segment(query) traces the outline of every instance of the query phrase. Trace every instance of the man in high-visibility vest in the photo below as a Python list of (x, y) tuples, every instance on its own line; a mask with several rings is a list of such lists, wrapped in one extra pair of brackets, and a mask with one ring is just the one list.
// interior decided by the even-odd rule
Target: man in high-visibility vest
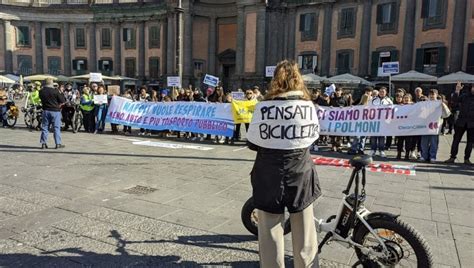
[(93, 95), (90, 91), (90, 90), (87, 86), (83, 88), (83, 93), (81, 97), (80, 106), (81, 110), (83, 114), (83, 123), (85, 131), (90, 133), (94, 133), (95, 129), (94, 115), (94, 111)]
[(41, 88), (41, 82), (37, 81), (36, 81), (31, 93), (29, 96), (29, 104), (32, 105), (38, 106), (41, 105), (41, 100), (39, 94), (39, 92)]

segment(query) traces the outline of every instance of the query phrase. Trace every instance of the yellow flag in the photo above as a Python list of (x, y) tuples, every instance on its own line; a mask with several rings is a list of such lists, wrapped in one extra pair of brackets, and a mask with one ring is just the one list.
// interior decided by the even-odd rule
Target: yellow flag
[(250, 123), (252, 120), (253, 113), (255, 109), (255, 107), (258, 101), (256, 100), (233, 100), (232, 103), (232, 109), (234, 121), (234, 123), (238, 124), (241, 123)]

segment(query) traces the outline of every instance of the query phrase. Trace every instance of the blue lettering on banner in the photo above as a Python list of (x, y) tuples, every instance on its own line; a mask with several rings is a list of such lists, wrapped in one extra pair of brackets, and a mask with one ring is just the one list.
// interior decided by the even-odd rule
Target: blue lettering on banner
[(169, 130), (190, 132), (231, 137), (233, 135), (234, 125), (230, 104), (187, 103), (183, 102), (157, 103), (147, 102), (149, 103), (132, 102), (126, 99), (119, 97), (114, 97), (111, 103), (107, 114), (106, 121), (111, 123), (153, 130)]

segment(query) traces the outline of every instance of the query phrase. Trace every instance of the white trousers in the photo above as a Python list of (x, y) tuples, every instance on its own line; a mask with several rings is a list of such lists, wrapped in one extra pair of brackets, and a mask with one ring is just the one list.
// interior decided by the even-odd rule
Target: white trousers
[[(318, 244), (317, 239), (316, 228), (314, 220), (313, 206), (312, 204), (300, 212), (290, 214), (291, 231), (293, 248), (293, 260), (295, 268), (318, 268), (319, 264), (317, 254), (317, 250)], [(258, 210), (258, 236), (259, 244), (260, 268), (281, 268), (285, 267), (284, 259), (285, 255), (284, 250), (284, 214), (273, 214)]]

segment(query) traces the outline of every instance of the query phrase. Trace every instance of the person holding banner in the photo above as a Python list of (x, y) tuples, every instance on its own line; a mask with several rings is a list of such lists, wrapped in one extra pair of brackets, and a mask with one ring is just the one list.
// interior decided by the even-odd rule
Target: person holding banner
[[(370, 139), (371, 147), (371, 151), (370, 155), (373, 156), (375, 155), (377, 150), (379, 150), (380, 154), (380, 156), (384, 158), (386, 157), (385, 152), (385, 137), (371, 137)], [(378, 96), (372, 99), (371, 103), (376, 106), (380, 106), (391, 105), (393, 104), (392, 100), (387, 96), (387, 90), (385, 87), (381, 87), (378, 92)]]
[(260, 267), (269, 268), (284, 267), (285, 263), (284, 240), (284, 212), (286, 207), (290, 213), (290, 220), (292, 229), (293, 259), (295, 268), (310, 267), (319, 267), (317, 255), (318, 247), (317, 235), (313, 217), (313, 203), (321, 194), (317, 172), (311, 158), (309, 148), (319, 136), (319, 125), (315, 107), (305, 86), (297, 64), (285, 60), (278, 64), (269, 90), (264, 100), (257, 105), (247, 135), (248, 145), (251, 150), (258, 151), (251, 174), (254, 204), (258, 211), (258, 239), (259, 245)]
[(107, 113), (107, 102), (108, 98), (105, 92), (105, 89), (103, 85), (99, 85), (97, 89), (97, 93), (94, 97), (95, 110), (95, 129), (94, 134), (97, 134), (98, 132), (102, 133), (104, 131), (105, 127), (105, 120)]

